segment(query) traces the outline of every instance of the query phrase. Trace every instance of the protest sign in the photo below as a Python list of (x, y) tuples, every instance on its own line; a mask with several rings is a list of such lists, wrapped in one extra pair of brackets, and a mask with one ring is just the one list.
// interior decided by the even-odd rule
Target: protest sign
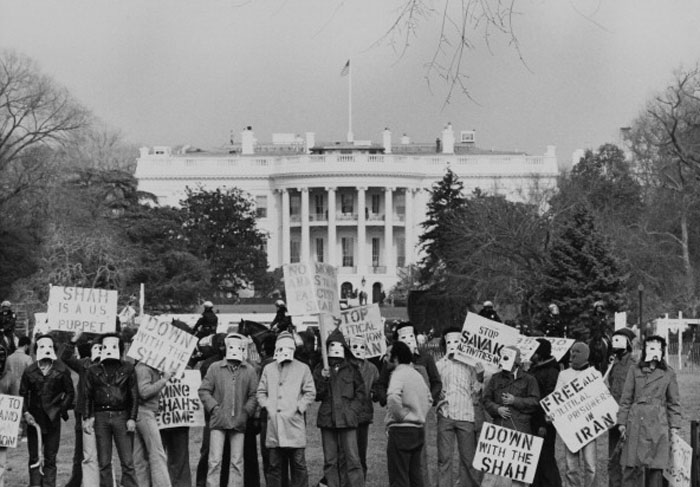
[(336, 268), (330, 265), (322, 263), (296, 263), (294, 264), (284, 264), (283, 270), (288, 313), (293, 316), (326, 313), (336, 315), (340, 312)]
[(383, 324), (378, 304), (374, 304), (352, 308), (340, 311), (339, 315), (334, 316), (335, 325), (339, 327), (347, 342), (349, 343), (351, 338), (357, 335), (361, 335), (365, 338), (367, 353), (366, 358), (380, 357), (386, 353), (386, 342), (383, 328)]
[(506, 325), (493, 321), (472, 313), (468, 313), (463, 326), (461, 340), (454, 355), (455, 359), (470, 365), (482, 364), (487, 374), (492, 374), (498, 371), (498, 365), (500, 357), (500, 350), (506, 346), (515, 346), (520, 335), (517, 330)]
[(540, 401), (546, 415), (550, 416), (557, 431), (571, 452), (576, 452), (615, 425), (619, 407), (604, 382), (600, 373), (594, 367), (589, 367), (569, 382), (561, 386)]
[(575, 342), (576, 340), (572, 339), (553, 337), (534, 337), (520, 336), (517, 341), (516, 344), (521, 353), (521, 359), (524, 361), (530, 360), (539, 345), (538, 339), (544, 339), (548, 341), (552, 344), (552, 355), (556, 361), (560, 361)]
[(671, 461), (662, 474), (668, 481), (670, 487), (690, 487), (691, 475), (691, 470), (693, 455), (692, 447), (687, 443), (678, 435), (671, 435)]
[(51, 331), (49, 327), (48, 321), (48, 317), (47, 313), (34, 313), (34, 320), (33, 337), (44, 334), (48, 333)]
[(614, 330), (616, 331), (623, 328), (627, 327), (627, 313), (628, 312), (625, 311), (621, 312), (615, 312), (614, 317)]
[(511, 429), (498, 426), (491, 423), (485, 422), (482, 428), (473, 461), (473, 467), (480, 471), (494, 475), (510, 478), (517, 481), (529, 484), (533, 481), (543, 443), (542, 438)]
[(156, 418), (159, 429), (165, 429), (179, 427), (196, 427), (205, 425), (204, 410), (198, 395), (198, 390), (201, 384), (201, 376), (199, 370), (185, 370), (184, 375), (181, 379), (171, 378), (159, 395), (159, 403)]
[(539, 346), (539, 343), (535, 337), (521, 336), (518, 337), (515, 345), (520, 351), (522, 361), (530, 361), (535, 352)]
[(180, 377), (184, 371), (197, 342), (195, 336), (172, 325), (169, 320), (164, 320), (159, 317), (144, 316), (127, 354), (128, 356), (144, 363), (162, 372), (171, 372), (176, 377)]
[(100, 334), (116, 331), (117, 303), (118, 295), (117, 291), (100, 289), (73, 287), (52, 286), (50, 289), (48, 307), (48, 319), (49, 329), (73, 332), (79, 331)]
[(22, 416), (23, 402), (23, 398), (19, 396), (0, 394), (0, 447), (5, 447), (16, 448), (19, 438), (20, 423)]

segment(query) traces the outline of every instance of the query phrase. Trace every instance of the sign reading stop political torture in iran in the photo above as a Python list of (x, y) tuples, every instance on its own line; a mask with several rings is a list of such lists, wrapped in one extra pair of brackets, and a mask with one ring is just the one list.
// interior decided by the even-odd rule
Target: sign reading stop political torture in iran
[(365, 340), (367, 353), (366, 358), (380, 357), (386, 353), (386, 342), (381, 315), (378, 304), (374, 304), (352, 308), (340, 311), (339, 315), (334, 316), (335, 325), (340, 329), (348, 343), (354, 336), (361, 335)]
[(48, 312), (48, 328), (52, 330), (59, 330), (73, 332), (86, 332), (100, 334), (116, 331), (117, 302), (118, 296), (117, 291), (100, 289), (73, 287), (52, 286), (49, 293)]

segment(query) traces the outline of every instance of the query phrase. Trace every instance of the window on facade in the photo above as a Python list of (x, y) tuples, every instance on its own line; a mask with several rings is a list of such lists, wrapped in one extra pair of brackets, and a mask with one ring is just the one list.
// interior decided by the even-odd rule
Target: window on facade
[(255, 200), (256, 202), (256, 216), (259, 218), (267, 218), (267, 196), (256, 196)]
[(296, 263), (300, 262), (300, 241), (296, 240), (292, 240), (290, 243), (290, 259), (291, 263)]
[(380, 238), (372, 238), (372, 266), (377, 268), (380, 264)]
[(380, 203), (381, 195), (379, 194), (372, 194), (371, 197), (371, 212), (374, 214), (379, 214), (380, 210)]
[(397, 267), (405, 267), (406, 263), (405, 250), (405, 238), (400, 237), (396, 239), (397, 245), (397, 264), (396, 262)]
[(341, 212), (344, 214), (352, 214), (353, 212), (354, 199), (352, 194), (348, 193), (341, 193)]
[(344, 237), (341, 239), (342, 253), (342, 267), (350, 267), (354, 266), (353, 243), (353, 238), (348, 237)]
[(324, 195), (322, 194), (315, 194), (314, 196), (314, 200), (315, 214), (320, 216), (324, 214), (325, 210), (324, 203)]
[(317, 238), (316, 241), (316, 261), (320, 263), (324, 263), (324, 242), (323, 238)]
[(294, 194), (290, 196), (290, 215), (300, 216), (301, 212), (301, 196), (298, 194)]

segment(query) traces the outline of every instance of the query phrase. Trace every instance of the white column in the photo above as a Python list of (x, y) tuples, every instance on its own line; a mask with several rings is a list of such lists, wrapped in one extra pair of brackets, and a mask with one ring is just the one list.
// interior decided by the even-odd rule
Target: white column
[(291, 259), (290, 255), (291, 251), (290, 220), (290, 197), (288, 189), (281, 189), (282, 197), (282, 212), (281, 216), (282, 222), (282, 264), (289, 264)]
[(407, 266), (413, 263), (413, 249), (414, 227), (413, 229), (414, 221), (414, 190), (411, 188), (406, 188), (405, 193), (405, 235), (404, 233), (405, 247), (404, 251), (405, 257), (405, 265)]
[(367, 258), (366, 227), (366, 187), (357, 187), (358, 195), (358, 242), (357, 275), (366, 275)]
[(297, 189), (301, 192), (301, 246), (300, 253), (301, 251), (300, 260), (302, 262), (309, 262), (311, 256), (310, 253), (310, 237), (309, 214), (309, 188), (306, 187)]
[(388, 274), (395, 274), (396, 261), (393, 250), (393, 210), (392, 191), (395, 189), (391, 187), (385, 187), (385, 230), (384, 234), (385, 246), (385, 252), (384, 261)]
[(337, 236), (336, 227), (336, 188), (332, 187), (327, 187), (328, 206), (328, 243), (327, 241), (328, 249), (328, 258), (327, 263), (334, 266), (339, 267), (340, 265), (336, 256), (336, 234)]

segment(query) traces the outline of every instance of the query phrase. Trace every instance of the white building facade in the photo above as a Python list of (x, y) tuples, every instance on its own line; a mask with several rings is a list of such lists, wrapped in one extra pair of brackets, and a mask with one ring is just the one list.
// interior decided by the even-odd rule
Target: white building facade
[(185, 149), (175, 151), (168, 147), (142, 148), (136, 172), (140, 190), (154, 193), (162, 205), (177, 206), (187, 187), (208, 189), (237, 187), (249, 193), (255, 202), (259, 228), (268, 234), (267, 250), (270, 269), (292, 262), (309, 261), (327, 262), (337, 267), (342, 296), (350, 290), (367, 292), (369, 302), (376, 302), (398, 282), (408, 266), (419, 261), (418, 241), (432, 185), (443, 177), (448, 166), (462, 180), (467, 194), (478, 187), (486, 193), (503, 195), (512, 200), (527, 201), (536, 193), (550, 190), (556, 186), (558, 168), (554, 147), (550, 145), (544, 155), (532, 156), (521, 153), (499, 153), (475, 149), (473, 132), (463, 132), (457, 143), (449, 124), (436, 144), (413, 144), (404, 136), (399, 144), (392, 147), (390, 131), (384, 130), (381, 145), (373, 145), (370, 141), (317, 145), (311, 132), (304, 139), (290, 134), (276, 134), (271, 145), (258, 144), (250, 127), (241, 134), (241, 143), (217, 152), (191, 152)]

